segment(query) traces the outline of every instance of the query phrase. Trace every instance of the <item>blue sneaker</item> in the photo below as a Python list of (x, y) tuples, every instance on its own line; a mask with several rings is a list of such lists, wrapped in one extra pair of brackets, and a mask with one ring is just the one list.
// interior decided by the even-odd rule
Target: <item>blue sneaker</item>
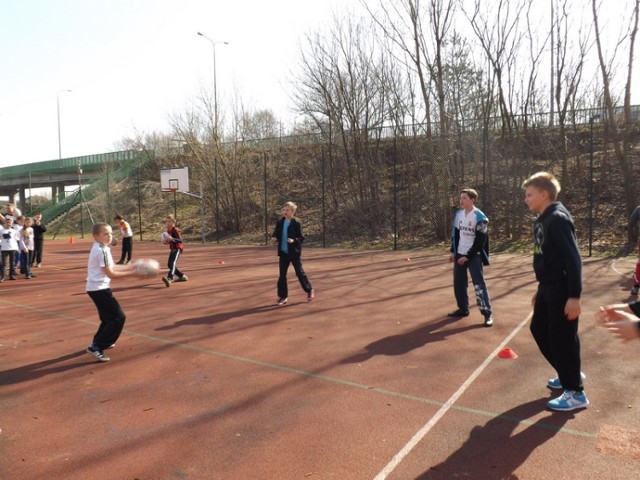
[(583, 390), (581, 392), (570, 390), (565, 390), (561, 396), (548, 402), (547, 407), (553, 410), (560, 411), (571, 411), (576, 409), (585, 408), (590, 404)]
[[(548, 380), (547, 385), (548, 388), (555, 389), (563, 389), (563, 386), (562, 386), (558, 377), (556, 377)], [(582, 372), (580, 372), (581, 378), (584, 381), (586, 379), (586, 375)]]

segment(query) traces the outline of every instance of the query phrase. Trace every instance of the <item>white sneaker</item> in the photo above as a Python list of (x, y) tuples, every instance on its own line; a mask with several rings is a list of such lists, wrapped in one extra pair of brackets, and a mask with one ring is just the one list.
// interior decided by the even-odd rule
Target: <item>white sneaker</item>
[(590, 403), (583, 390), (581, 392), (570, 390), (565, 390), (561, 396), (548, 402), (547, 405), (549, 409), (560, 411), (569, 411), (582, 408), (586, 408)]

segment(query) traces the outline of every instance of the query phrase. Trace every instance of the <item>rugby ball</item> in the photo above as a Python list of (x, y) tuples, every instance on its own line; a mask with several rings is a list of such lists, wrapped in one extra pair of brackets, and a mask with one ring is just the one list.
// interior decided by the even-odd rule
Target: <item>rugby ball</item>
[(160, 269), (160, 265), (158, 261), (154, 259), (138, 259), (133, 262), (133, 265), (138, 275), (150, 277), (158, 274)]
[(165, 231), (161, 233), (160, 240), (163, 244), (167, 244), (171, 242), (171, 238), (170, 234), (166, 231)]

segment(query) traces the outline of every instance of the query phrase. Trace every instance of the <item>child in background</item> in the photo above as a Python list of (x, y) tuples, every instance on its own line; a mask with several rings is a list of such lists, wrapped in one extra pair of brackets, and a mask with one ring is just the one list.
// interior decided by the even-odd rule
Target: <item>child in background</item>
[(185, 282), (189, 279), (177, 268), (177, 265), (179, 258), (183, 252), (183, 240), (181, 231), (176, 225), (176, 221), (173, 215), (169, 215), (164, 219), (168, 230), (166, 230), (170, 237), (168, 243), (170, 250), (167, 266), (169, 270), (167, 276), (162, 278), (167, 288), (170, 287), (175, 276), (177, 276), (179, 282)]
[(32, 227), (34, 232), (34, 255), (32, 259), (31, 268), (35, 264), (38, 269), (42, 266), (43, 253), (44, 233), (48, 230), (43, 222), (42, 224), (42, 213), (36, 213), (33, 218), (33, 223)]
[(7, 216), (4, 221), (4, 227), (0, 229), (0, 246), (2, 262), (2, 270), (0, 276), (0, 282), (5, 282), (5, 271), (9, 269), (9, 276), (10, 280), (16, 280), (15, 257), (19, 251), (19, 234), (17, 230), (13, 228), (13, 217)]
[(479, 195), (476, 190), (469, 188), (460, 190), (459, 199), (459, 208), (454, 216), (450, 253), (450, 260), (453, 264), (453, 279), (454, 295), (456, 299), (457, 309), (447, 315), (453, 317), (464, 317), (469, 316), (468, 277), (470, 273), (474, 288), (478, 307), (484, 318), (484, 326), (490, 328), (493, 324), (492, 307), (483, 272), (483, 265), (489, 265), (488, 242), (488, 217), (474, 205)]
[(282, 208), (283, 216), (276, 224), (275, 229), (272, 235), (272, 242), (277, 245), (277, 249), (279, 260), (279, 276), (277, 284), (277, 292), (278, 296), (277, 305), (281, 306), (286, 304), (288, 300), (287, 272), (290, 264), (293, 264), (296, 275), (303, 289), (307, 294), (307, 299), (310, 303), (315, 297), (315, 293), (304, 271), (301, 260), (301, 255), (302, 243), (304, 240), (301, 224), (294, 218), (297, 207), (293, 202), (286, 202)]
[(118, 223), (118, 227), (119, 229), (122, 246), (121, 256), (117, 264), (127, 264), (131, 262), (132, 254), (133, 233), (130, 224), (126, 221), (122, 215), (116, 215), (115, 219)]
[(114, 278), (137, 274), (134, 265), (114, 265), (110, 247), (113, 237), (112, 227), (105, 223), (98, 223), (93, 226), (92, 233), (95, 240), (90, 251), (88, 262), (86, 286), (87, 293), (96, 306), (100, 320), (100, 325), (86, 351), (102, 362), (110, 361), (109, 357), (104, 354), (104, 350), (113, 347), (121, 334), (126, 318), (125, 314), (112, 293), (110, 286), (111, 279)]
[(32, 226), (32, 219), (28, 217), (24, 219), (23, 227), (20, 232), (20, 245), (23, 255), (21, 266), (21, 273), (25, 273), (25, 278), (28, 279), (38, 277), (32, 273), (31, 268), (34, 252), (34, 232)]
[(22, 237), (22, 233), (21, 231), (23, 228), (25, 217), (19, 214), (14, 220), (13, 227), (18, 233), (18, 238), (19, 246), (18, 244), (19, 249), (15, 256), (14, 263), (16, 270), (19, 266), (21, 274), (25, 274), (24, 263), (24, 258), (23, 249), (20, 243)]

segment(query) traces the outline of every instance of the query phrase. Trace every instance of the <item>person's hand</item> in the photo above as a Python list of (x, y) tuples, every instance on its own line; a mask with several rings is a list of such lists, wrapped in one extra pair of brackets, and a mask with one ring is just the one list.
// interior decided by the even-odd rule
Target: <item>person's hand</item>
[(580, 302), (580, 298), (569, 298), (565, 306), (564, 312), (569, 320), (576, 320), (579, 316), (581, 312)]
[(466, 264), (469, 260), (467, 257), (463, 256), (457, 260), (458, 265), (462, 266), (462, 265)]
[(287, 243), (291, 244), (294, 243), (294, 239), (290, 238), (288, 238), (287, 241)]
[(271, 237), (271, 241), (272, 243), (276, 243), (277, 239), (275, 237)]
[(615, 309), (613, 305), (612, 306), (600, 307), (599, 311), (595, 314), (595, 318), (597, 322), (603, 326), (607, 323), (611, 323), (620, 321), (625, 320), (625, 312)]
[(595, 319), (598, 323), (603, 324), (608, 322), (624, 320), (622, 319), (626, 318), (616, 313), (617, 311), (621, 311), (625, 313), (632, 313), (628, 305), (628, 304), (619, 303), (621, 304), (613, 304), (605, 306), (601, 306), (598, 311), (595, 315)]
[(601, 324), (617, 338), (627, 341), (640, 338), (640, 330), (638, 326), (640, 319), (634, 315), (628, 313), (620, 310), (616, 310), (610, 313), (606, 313), (609, 320)]

